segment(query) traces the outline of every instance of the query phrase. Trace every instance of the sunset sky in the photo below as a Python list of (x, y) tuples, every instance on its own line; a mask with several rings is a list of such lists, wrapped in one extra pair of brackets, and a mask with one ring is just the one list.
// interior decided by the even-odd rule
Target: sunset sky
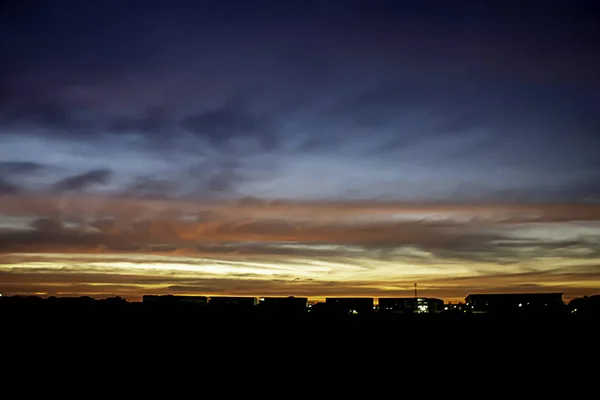
[(412, 296), (415, 281), (421, 295), (459, 301), (469, 293), (508, 292), (563, 292), (566, 299), (600, 292), (600, 52), (599, 5), (592, 1), (234, 1), (22, 0), (0, 4), (0, 292), (4, 294), (123, 296), (136, 301), (144, 294), (348, 296)]

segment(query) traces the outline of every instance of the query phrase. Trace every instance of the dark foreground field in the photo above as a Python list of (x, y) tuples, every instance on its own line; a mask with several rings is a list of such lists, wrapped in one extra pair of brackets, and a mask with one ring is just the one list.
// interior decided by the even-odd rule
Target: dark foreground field
[(485, 363), (484, 368), (501, 368), (509, 364), (516, 368), (529, 368), (533, 365), (562, 365), (566, 367), (598, 360), (599, 323), (596, 317), (575, 316), (567, 313), (551, 315), (496, 315), (474, 314), (384, 315), (285, 314), (253, 310), (222, 310), (191, 307), (187, 308), (147, 307), (139, 303), (129, 303), (122, 305), (94, 305), (78, 307), (56, 307), (45, 305), (18, 307), (0, 307), (0, 328), (5, 357), (20, 363), (58, 363), (115, 365), (107, 368), (129, 368), (139, 372), (155, 369), (219, 368), (226, 374), (233, 368), (240, 373), (257, 365), (268, 365), (276, 370), (267, 373), (280, 373), (291, 365), (309, 374), (327, 369), (330, 363), (352, 369), (368, 369), (361, 374), (377, 373), (377, 369), (418, 367), (432, 368), (440, 373), (445, 369), (472, 368), (473, 359)]
[(255, 309), (236, 309), (184, 306), (169, 307), (149, 306), (141, 303), (65, 305), (40, 303), (21, 305), (0, 305), (0, 320), (7, 331), (43, 331), (48, 333), (72, 330), (83, 330), (90, 333), (104, 331), (116, 335), (126, 332), (146, 337), (162, 333), (198, 334), (204, 337), (237, 334), (278, 338), (306, 335), (310, 338), (319, 337), (320, 341), (337, 340), (341, 338), (325, 334), (339, 333), (346, 337), (364, 337), (374, 341), (391, 336), (436, 336), (463, 335), (473, 341), (482, 335), (513, 334), (543, 333), (544, 338), (570, 334), (584, 335), (600, 328), (598, 315), (574, 315), (567, 312), (540, 314), (480, 314), (458, 313), (420, 314), (382, 314), (374, 312), (362, 315), (345, 315), (337, 313), (284, 312)]

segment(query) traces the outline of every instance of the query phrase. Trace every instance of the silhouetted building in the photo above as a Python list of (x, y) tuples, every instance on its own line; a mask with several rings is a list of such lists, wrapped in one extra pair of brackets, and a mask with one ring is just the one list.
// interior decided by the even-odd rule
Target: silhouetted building
[(264, 298), (260, 298), (258, 303), (261, 309), (271, 312), (284, 313), (303, 313), (307, 311), (308, 303), (308, 298), (296, 297), (266, 297)]
[(0, 297), (0, 305), (13, 306), (38, 306), (46, 300), (38, 296), (25, 296), (17, 295), (15, 296), (4, 296)]
[(122, 305), (128, 303), (126, 299), (122, 298), (119, 296), (113, 296), (115, 297), (110, 297), (103, 299), (102, 299), (98, 301), (104, 304), (117, 305)]
[(241, 308), (252, 307), (258, 304), (258, 299), (255, 297), (232, 297), (220, 296), (218, 297), (211, 297), (209, 302), (209, 306), (216, 307)]
[(576, 298), (570, 301), (568, 307), (570, 312), (575, 315), (584, 316), (596, 317), (600, 316), (600, 295), (595, 295), (591, 296), (585, 296), (580, 298)]
[(142, 298), (142, 302), (145, 304), (158, 305), (198, 305), (202, 306), (207, 304), (208, 298), (204, 296), (185, 296), (163, 295), (144, 295)]
[(308, 312), (312, 315), (323, 315), (327, 313), (327, 304), (323, 302), (316, 302), (316, 303), (309, 305)]
[(465, 313), (467, 310), (467, 306), (470, 311), (472, 306), (468, 306), (464, 303), (449, 303), (444, 305), (444, 312), (455, 313)]
[(563, 293), (521, 293), (517, 294), (470, 294), (465, 299), (468, 311), (477, 312), (506, 312), (510, 313), (527, 312), (556, 311), (554, 310), (564, 309), (564, 303), (562, 297)]
[(374, 308), (374, 298), (327, 298), (325, 303), (329, 312), (339, 313), (344, 314), (364, 314), (372, 312)]
[(444, 300), (432, 298), (412, 298), (379, 298), (378, 302), (379, 304), (379, 312), (384, 313), (434, 313), (442, 311), (444, 308)]
[(93, 298), (88, 296), (72, 297), (56, 297), (52, 296), (47, 299), (50, 305), (56, 309), (58, 308), (67, 309), (80, 309), (84, 307), (94, 305), (97, 301)]

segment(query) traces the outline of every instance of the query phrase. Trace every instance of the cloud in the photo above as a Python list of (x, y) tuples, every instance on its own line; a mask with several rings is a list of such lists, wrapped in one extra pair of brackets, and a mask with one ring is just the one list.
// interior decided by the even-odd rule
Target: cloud
[(240, 138), (245, 138), (257, 141), (259, 145), (268, 148), (272, 148), (275, 144), (269, 121), (265, 117), (254, 115), (247, 111), (242, 111), (235, 106), (227, 106), (211, 110), (207, 110), (185, 117), (182, 123), (183, 127), (190, 130), (192, 133), (208, 140), (211, 144), (219, 146), (228, 146), (233, 139)]
[(173, 196), (177, 191), (177, 184), (169, 180), (151, 177), (139, 177), (132, 182), (124, 189), (123, 194), (124, 196), (149, 199), (166, 199)]
[[(595, 257), (599, 251), (594, 242), (600, 235), (596, 221), (600, 220), (600, 208), (589, 205), (490, 206), (450, 205), (355, 204), (246, 202), (197, 205), (193, 203), (153, 200), (106, 199), (106, 203), (94, 203), (93, 198), (82, 199), (72, 198), (68, 206), (69, 214), (53, 209), (51, 217), (34, 219), (30, 224), (36, 231), (13, 230), (2, 233), (3, 252), (86, 252), (91, 247), (103, 246), (104, 250), (119, 252), (127, 251), (163, 253), (176, 249), (200, 256), (271, 257), (281, 258), (285, 256), (351, 259), (359, 254), (366, 260), (394, 261), (399, 260), (430, 264), (439, 260), (507, 265), (551, 255), (563, 258), (588, 259)], [(22, 215), (24, 200), (13, 204), (14, 215)], [(61, 232), (62, 221), (68, 221), (69, 230)], [(49, 232), (62, 233), (52, 237)], [(12, 203), (6, 201), (8, 211)]]
[(106, 169), (97, 169), (65, 178), (57, 182), (53, 185), (53, 189), (60, 192), (67, 191), (81, 191), (98, 184), (106, 184), (111, 176), (113, 171)]
[(54, 220), (47, 218), (40, 218), (31, 222), (30, 227), (34, 228), (40, 232), (48, 233), (52, 233), (61, 232), (63, 229), (63, 224), (59, 221)]
[(0, 176), (0, 194), (4, 195), (9, 194), (15, 194), (20, 192), (20, 187), (4, 179)]
[(52, 130), (69, 131), (73, 128), (79, 129), (83, 128), (70, 118), (70, 111), (65, 107), (61, 105), (48, 103), (34, 104), (29, 104), (21, 106), (17, 103), (12, 105), (8, 110), (5, 108), (0, 116), (0, 123), (6, 126), (21, 128), (41, 126), (50, 128)]
[(33, 162), (17, 161), (2, 161), (0, 164), (0, 194), (16, 194), (21, 192), (25, 189), (22, 184), (22, 180), (38, 173), (46, 168), (45, 165)]
[(164, 106), (153, 105), (147, 107), (137, 114), (126, 116), (115, 116), (107, 119), (106, 124), (106, 130), (111, 133), (134, 132), (139, 132), (150, 135), (155, 135), (164, 133), (168, 128), (172, 128), (175, 124), (173, 120), (172, 111)]
[(42, 164), (34, 162), (26, 161), (7, 161), (3, 162), (0, 162), (0, 175), (23, 175), (35, 173), (43, 170), (46, 166)]
[(250, 178), (245, 176), (243, 162), (238, 158), (229, 156), (222, 156), (220, 157), (210, 157), (193, 166), (189, 170), (189, 174), (191, 178), (195, 183), (197, 192), (204, 194), (230, 192), (235, 192), (239, 184)]

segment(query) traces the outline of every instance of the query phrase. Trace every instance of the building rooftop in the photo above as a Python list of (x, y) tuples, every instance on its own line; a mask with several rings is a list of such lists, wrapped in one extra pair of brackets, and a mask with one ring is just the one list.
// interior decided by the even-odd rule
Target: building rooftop
[(484, 293), (482, 294), (470, 294), (465, 298), (473, 297), (477, 297), (484, 298), (482, 297), (495, 298), (500, 298), (521, 297), (552, 297), (563, 296), (563, 293), (502, 293), (496, 294), (498, 293), (492, 293), (488, 294)]

